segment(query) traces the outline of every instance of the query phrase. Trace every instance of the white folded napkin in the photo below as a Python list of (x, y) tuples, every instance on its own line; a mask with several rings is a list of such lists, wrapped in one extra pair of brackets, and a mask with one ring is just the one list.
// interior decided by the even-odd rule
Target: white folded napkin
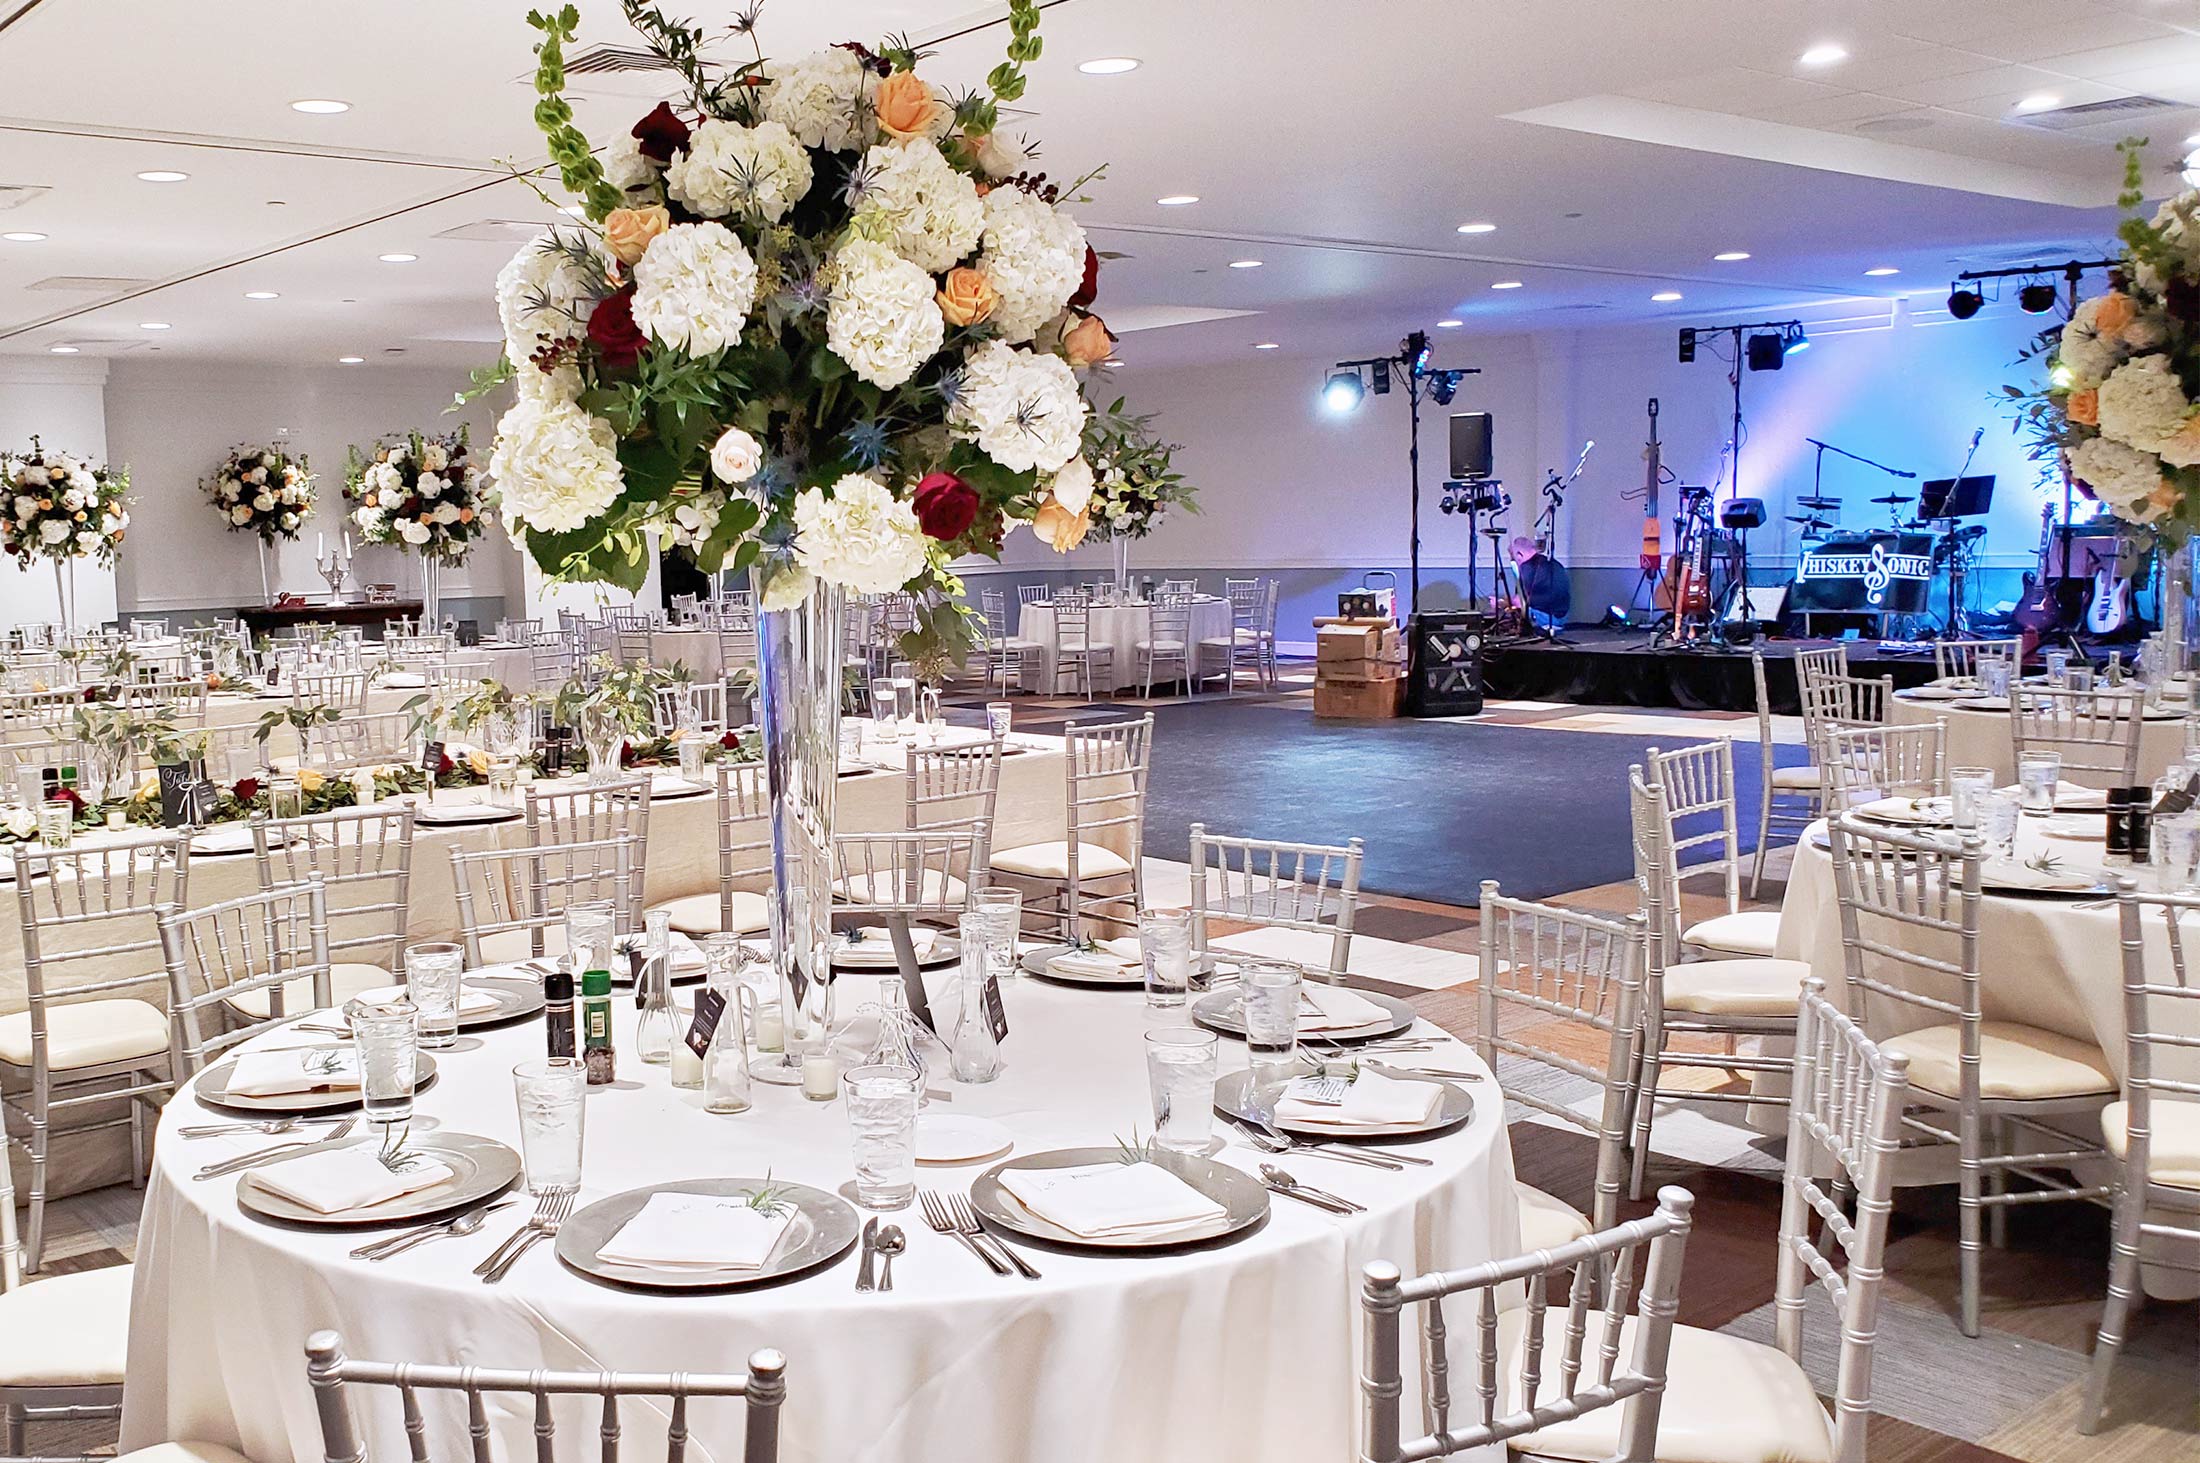
[(402, 1172), (393, 1171), (379, 1159), (379, 1146), (372, 1142), (344, 1147), (271, 1164), (256, 1170), (257, 1184), (326, 1215), (374, 1205), (438, 1184), (451, 1177), (454, 1170), (442, 1161), (410, 1154)]
[(1143, 965), (1143, 951), (1137, 936), (1122, 936), (1098, 941), (1098, 949), (1116, 956), (1125, 964)]
[(1226, 1209), (1169, 1171), (1150, 1163), (1112, 1163), (1049, 1169), (1003, 1169), (999, 1183), (1033, 1213), (1071, 1233), (1091, 1239), (1158, 1235), (1225, 1217)]
[(414, 673), (397, 672), (385, 674), (379, 682), (383, 687), (394, 689), (412, 689), (425, 688), (428, 683), (424, 676)]
[(600, 1258), (616, 1263), (663, 1269), (706, 1270), (760, 1270), (769, 1259), (796, 1213), (791, 1205), (769, 1215), (736, 1197), (658, 1192), (599, 1249)]
[(1106, 949), (1089, 950), (1073, 950), (1048, 958), (1047, 971), (1065, 975), (1098, 978), (1115, 978), (1123, 976), (1128, 969), (1142, 964), (1142, 957), (1127, 958)]
[(225, 1090), (232, 1096), (272, 1096), (326, 1089), (355, 1089), (361, 1086), (356, 1053), (347, 1049), (318, 1048), (294, 1049), (242, 1053), (236, 1060)]
[[(858, 926), (857, 934), (860, 938), (849, 942), (850, 947), (877, 949), (890, 952), (893, 948), (891, 931), (888, 926)], [(913, 951), (920, 960), (927, 956), (932, 949), (939, 932), (929, 928), (912, 926), (910, 932)]]
[(1392, 1014), (1385, 1008), (1354, 992), (1339, 987), (1310, 984), (1302, 985), (1298, 1031), (1308, 1033), (1357, 1028), (1389, 1020)]
[[(458, 1015), (477, 1015), (492, 1012), (500, 1008), (502, 1002), (492, 993), (469, 986), (461, 982), (457, 1007)], [(397, 985), (359, 992), (356, 998), (368, 1004), (383, 1004), (410, 998), (408, 986)]]
[(1851, 809), (1858, 815), (1881, 822), (1924, 825), (1949, 823), (1953, 818), (1952, 805), (1949, 799), (1897, 796), (1871, 800)]
[(1280, 1123), (1296, 1126), (1330, 1126), (1357, 1129), (1392, 1127), (1415, 1128), (1425, 1124), (1436, 1111), (1443, 1092), (1435, 1083), (1395, 1079), (1363, 1067), (1340, 1103), (1315, 1103), (1296, 1096), (1286, 1096), (1276, 1104), (1275, 1119)]

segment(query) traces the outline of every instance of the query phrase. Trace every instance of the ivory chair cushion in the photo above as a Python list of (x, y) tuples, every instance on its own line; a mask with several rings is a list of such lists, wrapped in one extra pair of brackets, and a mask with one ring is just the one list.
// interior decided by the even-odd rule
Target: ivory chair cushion
[[(1832, 1424), (1805, 1372), (1777, 1349), (1720, 1333), (1677, 1324), (1672, 1328), (1667, 1382), (1660, 1410), (1656, 1449), (1657, 1463), (1833, 1463)], [(1622, 1406), (1615, 1404), (1511, 1441), (1513, 1450), (1537, 1457), (1595, 1463), (1618, 1455)], [(1545, 1311), (1539, 1401), (1558, 1399), (1568, 1313), (1562, 1302)], [(1526, 1312), (1514, 1309), (1499, 1316), (1500, 1366), (1507, 1410), (1517, 1407)], [(1591, 1310), (1582, 1350), (1584, 1381), (1592, 1375), (1602, 1337), (1603, 1313)], [(1630, 1316), (1623, 1326), (1620, 1348), (1622, 1364), (1631, 1356), (1637, 1321)]]
[(122, 1455), (112, 1463), (253, 1463), (246, 1456), (222, 1445), (192, 1441), (158, 1443)]
[[(991, 860), (992, 869), (1037, 878), (1065, 879), (1068, 875), (1068, 845), (1065, 839), (1019, 846), (994, 853)], [(1122, 856), (1104, 847), (1080, 842), (1077, 853), (1080, 876), (1097, 878), (1131, 874), (1131, 866)]]
[[(2149, 1166), (2148, 1179), (2154, 1184), (2200, 1190), (2200, 1102), (2166, 1100), (2158, 1095), (2150, 1103)], [(2124, 1159), (2127, 1149), (2127, 1103), (2118, 1100), (2103, 1109), (2101, 1120), (2107, 1149), (2118, 1159)]]
[[(695, 937), (721, 932), (721, 901), (717, 892), (685, 896), (649, 906), (649, 912), (664, 911), (670, 913), (672, 930)], [(769, 908), (764, 896), (750, 891), (736, 891), (732, 897), (733, 926), (729, 933), (745, 934), (763, 931), (769, 927)]]
[(1589, 1220), (1573, 1207), (1535, 1187), (1515, 1181), (1522, 1252), (1552, 1249), (1591, 1234), (1593, 1228)]
[(1815, 765), (1808, 764), (1799, 766), (1780, 766), (1773, 769), (1771, 784), (1775, 792), (1817, 793), (1821, 789), (1822, 779), (1820, 771)]
[(127, 1357), (133, 1267), (124, 1265), (34, 1279), (0, 1296), (0, 1388), (56, 1386), (117, 1386), (123, 1383)]
[[(896, 903), (901, 901), (903, 880), (893, 872), (884, 870), (843, 876), (835, 880), (834, 891), (837, 897), (860, 903)], [(962, 901), (966, 893), (965, 881), (934, 869), (923, 870), (919, 883), (920, 902), (934, 905)]]
[[(510, 930), (482, 936), (478, 942), (483, 964), (508, 964), (522, 962), (534, 958), (529, 932), (525, 930)], [(562, 924), (547, 926), (541, 931), (544, 959), (554, 959), (566, 953), (566, 939)]]
[[(399, 983), (399, 978), (381, 965), (363, 962), (331, 962), (330, 985), (333, 1006), (339, 1009), (350, 999), (362, 991)], [(223, 1003), (241, 1015), (254, 1021), (267, 1019), (271, 1008), (270, 989), (264, 987), (241, 993)], [(313, 1007), (311, 977), (301, 977), (285, 983), (282, 988), (285, 1014), (299, 1014)]]
[[(1986, 1099), (2042, 1100), (2114, 1093), (2118, 1085), (2100, 1050), (2092, 1044), (2021, 1023), (1985, 1021), (1980, 1030), (1980, 1095)], [(1882, 1051), (1908, 1056), (1911, 1086), (1945, 1097), (1960, 1096), (1960, 1029), (1953, 1023), (1908, 1032), (1881, 1042)]]
[[(148, 1002), (127, 997), (52, 1004), (46, 1007), (47, 1052), (50, 1068), (57, 1070), (92, 1067), (115, 1062), (166, 1055), (170, 1044), (170, 1026), (165, 1012)], [(27, 1010), (0, 1018), (0, 1063), (27, 1068), (33, 1061), (31, 1018)]]
[(1779, 911), (1742, 911), (1719, 916), (1693, 924), (1684, 930), (1681, 937), (1683, 943), (1717, 952), (1754, 957), (1771, 957), (1775, 954), (1780, 926)]
[(1185, 643), (1180, 641), (1150, 641), (1142, 640), (1135, 643), (1135, 649), (1141, 653), (1182, 654), (1186, 648)]
[(1792, 1016), (1797, 1012), (1802, 982), (1812, 973), (1808, 962), (1758, 958), (1687, 962), (1668, 967), (1664, 975), (1663, 1008), (1694, 1014), (1744, 1017), (1755, 1016)]

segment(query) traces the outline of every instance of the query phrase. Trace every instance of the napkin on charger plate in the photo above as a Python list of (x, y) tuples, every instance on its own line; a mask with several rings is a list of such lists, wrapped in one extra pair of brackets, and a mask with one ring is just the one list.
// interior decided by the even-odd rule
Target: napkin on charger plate
[(656, 1192), (599, 1250), (599, 1258), (615, 1263), (658, 1269), (759, 1271), (769, 1260), (797, 1212), (791, 1204), (782, 1207), (770, 1215), (741, 1198), (678, 1192)]
[(1071, 1233), (1090, 1239), (1144, 1237), (1153, 1238), (1226, 1216), (1227, 1209), (1174, 1174), (1152, 1163), (1111, 1163), (1046, 1169), (1003, 1169), (999, 1175), (1000, 1185), (1035, 1215)]
[(1124, 964), (1143, 965), (1143, 952), (1139, 939), (1135, 936), (1121, 936), (1097, 941), (1098, 950), (1117, 956)]
[[(844, 944), (843, 949), (868, 947), (892, 950), (892, 936), (889, 926), (860, 926), (855, 932), (856, 938), (851, 938)], [(940, 932), (930, 928), (911, 925), (910, 934), (913, 951), (920, 961), (930, 953)]]
[(356, 1089), (361, 1085), (356, 1053), (350, 1049), (318, 1047), (243, 1053), (237, 1057), (225, 1089), (230, 1096), (256, 1097), (303, 1093), (321, 1089)]
[(1298, 1029), (1301, 1034), (1354, 1029), (1391, 1020), (1391, 1011), (1352, 991), (1339, 987), (1309, 983), (1302, 985)]
[[(497, 1010), (502, 1004), (494, 994), (461, 982), (456, 1012), (462, 1016), (485, 1014)], [(356, 999), (368, 1004), (382, 1004), (409, 999), (409, 986), (394, 985), (359, 992)]]
[(1358, 1129), (1386, 1127), (1417, 1128), (1427, 1123), (1437, 1109), (1442, 1093), (1436, 1083), (1395, 1079), (1363, 1067), (1339, 1103), (1319, 1103), (1288, 1094), (1276, 1103), (1275, 1121), (1295, 1126), (1332, 1126)]
[(453, 1176), (454, 1169), (443, 1162), (417, 1154), (407, 1155), (402, 1171), (394, 1171), (382, 1162), (378, 1144), (366, 1142), (265, 1165), (256, 1171), (258, 1185), (326, 1215), (371, 1206), (438, 1184)]
[[(2053, 804), (2056, 809), (2106, 809), (2106, 792), (2102, 789), (2090, 788), (2060, 779), (2055, 786)], [(1998, 789), (2002, 792), (2021, 796), (2021, 784), (2012, 784)]]
[(1127, 956), (1104, 946), (1090, 950), (1069, 950), (1049, 958), (1046, 963), (1048, 971), (1065, 975), (1107, 979), (1121, 977), (1130, 969), (1142, 966), (1142, 956), (1137, 954)]

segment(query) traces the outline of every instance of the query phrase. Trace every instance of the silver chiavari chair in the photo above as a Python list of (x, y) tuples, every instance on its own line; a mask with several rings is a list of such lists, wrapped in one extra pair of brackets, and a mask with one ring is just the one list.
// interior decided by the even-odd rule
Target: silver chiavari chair
[(1179, 578), (1161, 580), (1160, 592), (1164, 594), (1179, 594), (1189, 596), (1197, 595), (1198, 590), (1197, 581), (1193, 579)]
[(1751, 899), (1757, 898), (1764, 864), (1775, 830), (1798, 837), (1818, 816), (1822, 777), (1813, 762), (1798, 766), (1777, 766), (1773, 714), (1763, 651), (1754, 649), (1751, 653), (1759, 750), (1759, 822), (1750, 886)]
[(1799, 680), (1799, 696), (1806, 741), (1814, 759), (1819, 759), (1825, 737), (1833, 731), (1857, 727), (1885, 725), (1893, 691), (1892, 676), (1874, 678), (1820, 675)]
[(2013, 669), (2021, 663), (2023, 652), (2022, 638), (1998, 638), (1994, 639), (1952, 639), (1933, 642), (1937, 678), (1943, 681), (1964, 680), (1976, 681), (1979, 675), (1978, 664), (1979, 660), (1996, 658), (2006, 661)]
[(2144, 724), (2144, 698), (2136, 689), (2114, 690), (2013, 686), (2009, 699), (2013, 758), (2019, 765), (2030, 752), (2055, 752), (2061, 756), (2061, 779), (2086, 787), (2130, 786), (2137, 783), (2141, 735)]
[[(410, 880), (415, 831), (415, 809), (409, 802), (340, 810), (288, 819), (255, 818), (251, 824), (257, 873), (263, 892), (315, 880), (323, 886), (328, 915), (329, 977), (325, 1005), (339, 1006), (360, 992), (399, 981), (410, 915)], [(270, 991), (231, 991), (228, 1001), (239, 1014), (253, 1019), (311, 1009), (312, 992), (303, 981), (295, 980)]]
[[(42, 1463), (28, 1451), (28, 1427), (33, 1424), (119, 1419), (127, 1359), (134, 1266), (127, 1264), (46, 1276), (34, 1284), (26, 1282), (9, 1164), (0, 1161), (0, 1453), (19, 1463)], [(49, 1463), (89, 1463), (74, 1457)], [(54, 1342), (65, 1335), (65, 1353)]]
[(352, 752), (355, 739), (352, 729), (364, 714), (370, 678), (364, 671), (336, 672), (306, 672), (299, 672), (291, 681), (291, 701), (294, 708), (326, 707), (335, 713), (335, 720), (315, 728), (310, 738), (301, 733), (300, 760), (340, 760)]
[[(1620, 1463), (1653, 1463), (1693, 1197), (1682, 1188), (1661, 1189), (1656, 1212), (1558, 1247), (1463, 1270), (1403, 1278), (1397, 1265), (1382, 1260), (1363, 1267), (1362, 1463), (1401, 1463), (1519, 1441), (1522, 1452), (1541, 1451)], [(1473, 1309), (1471, 1421), (1455, 1421), (1450, 1378), (1450, 1333), (1442, 1305), (1461, 1295)], [(1433, 1434), (1402, 1437), (1407, 1382), (1403, 1373), (1404, 1313), (1409, 1306), (1422, 1306), (1419, 1413), (1433, 1424)], [(1594, 1451), (1577, 1451), (1564, 1441), (1567, 1434), (1601, 1434)], [(1507, 1295), (1524, 1289), (1525, 1304), (1508, 1305)], [(1605, 1411), (1616, 1411), (1616, 1425), (1603, 1427)]]
[[(328, 915), (322, 884), (313, 880), (301, 884), (283, 885), (195, 910), (167, 908), (160, 913), (159, 926), (175, 1029), (179, 1079), (194, 1075), (227, 1050), (288, 1020), (276, 993), (303, 984), (310, 1003), (299, 1009), (325, 1009), (331, 1005)], [(237, 1001), (255, 995), (262, 1010), (277, 1009), (254, 1020), (238, 1016)]]
[[(1152, 714), (1132, 720), (1076, 725), (1065, 728), (1066, 838), (994, 851), (990, 865), (995, 876), (1011, 875), (1038, 886), (1036, 900), (1027, 898), (1026, 913), (1041, 915), (1071, 943), (1082, 938), (1086, 914), (1127, 923), (1143, 905), (1142, 841), (1154, 719)], [(1098, 840), (1122, 845), (1122, 852)]]
[(1134, 667), (1142, 672), (1143, 695), (1151, 697), (1154, 680), (1161, 673), (1171, 671), (1182, 681), (1188, 695), (1197, 695), (1197, 682), (1192, 673), (1191, 602), (1186, 596), (1164, 595), (1149, 608), (1148, 638), (1135, 642), (1133, 647)]
[(1831, 816), (1881, 798), (1898, 796), (1927, 797), (1950, 795), (1946, 720), (1937, 717), (1932, 723), (1892, 727), (1857, 727), (1827, 731), (1817, 754), (1822, 778), (1821, 802)]
[(614, 652), (619, 663), (625, 666), (641, 666), (649, 664), (652, 658), (654, 629), (646, 620), (639, 625), (614, 624), (613, 632)]
[(905, 828), (910, 831), (945, 829), (968, 829), (981, 822), (990, 826), (994, 821), (1004, 744), (999, 738), (981, 742), (942, 747), (910, 746), (904, 753)]
[(715, 892), (697, 893), (654, 904), (648, 908), (670, 913), (672, 928), (695, 938), (714, 933), (752, 934), (769, 929), (769, 904), (761, 889), (769, 885), (772, 869), (769, 817), (770, 802), (762, 763), (716, 765), (716, 801), (718, 841), (719, 887)]
[[(2187, 962), (2183, 918), (2200, 908), (2200, 899), (2190, 895), (2140, 895), (2127, 877), (2118, 891), (2126, 1061), (2121, 1100), (2105, 1108), (2101, 1119), (2108, 1150), (2119, 1163), (2114, 1195), (2108, 1290), (2077, 1425), (2080, 1434), (2095, 1434), (2103, 1420), (2111, 1374), (2131, 1318), (2140, 1303), (2142, 1248), (2150, 1240), (2184, 1248), (2200, 1241), (2200, 989)], [(2166, 974), (2159, 954), (2151, 963), (2145, 945), (2146, 916), (2158, 910), (2166, 948)], [(2147, 1256), (2149, 1263), (2175, 1262), (2169, 1253)]]
[(539, 692), (553, 692), (573, 675), (576, 662), (571, 635), (562, 630), (541, 629), (530, 633), (524, 641), (528, 656), (530, 689)]
[(1796, 651), (1792, 658), (1799, 689), (1812, 681), (1828, 677), (1847, 677), (1852, 674), (1847, 643), (1837, 642), (1829, 646)]
[(1020, 608), (1036, 604), (1049, 603), (1050, 595), (1049, 585), (1043, 584), (1019, 584), (1016, 590)]
[(140, 708), (158, 708), (164, 719), (179, 727), (196, 728), (206, 725), (209, 688), (204, 678), (162, 678), (119, 683), (116, 699), (125, 705)]
[[(426, 1410), (421, 1391), (462, 1393), (475, 1460), (485, 1463), (490, 1455), (491, 1406), (484, 1393), (514, 1393), (532, 1396), (531, 1437), (536, 1463), (556, 1463), (557, 1402), (562, 1397), (600, 1397), (601, 1411), (585, 1449), (603, 1463), (619, 1463), (622, 1434), (621, 1398), (668, 1398), (666, 1461), (683, 1463), (689, 1449), (691, 1399), (740, 1398), (746, 1402), (739, 1456), (712, 1447), (708, 1456), (724, 1456), (728, 1463), (777, 1463), (781, 1412), (785, 1396), (785, 1356), (773, 1349), (753, 1351), (745, 1374), (554, 1371), (540, 1368), (500, 1370), (478, 1366), (348, 1360), (337, 1332), (320, 1330), (306, 1341), (307, 1369), (322, 1432), (325, 1463), (366, 1463), (369, 1441), (353, 1416), (348, 1386), (395, 1387), (402, 1402), (404, 1429), (415, 1463), (427, 1463)], [(499, 1415), (521, 1418), (519, 1409), (495, 1408)], [(517, 1435), (507, 1440), (517, 1449), (525, 1439)]]
[(658, 687), (654, 693), (655, 728), (660, 736), (668, 736), (675, 731), (693, 732), (705, 726), (724, 728), (728, 725), (728, 708), (729, 698), (725, 681), (714, 680), (679, 683)]
[(836, 892), (845, 891), (832, 910), (836, 923), (859, 923), (866, 918), (884, 921), (894, 946), (901, 975), (906, 979), (916, 978), (918, 968), (911, 930), (918, 921), (950, 926), (962, 915), (988, 857), (990, 829), (982, 822), (966, 829), (886, 833), (836, 834), (832, 842)]
[[(1591, 1214), (1586, 1216), (1553, 1195), (1515, 1181), (1523, 1249), (1553, 1249), (1615, 1224), (1626, 1173), (1636, 1052), (1641, 1020), (1644, 930), (1639, 914), (1623, 922), (1501, 895), (1495, 880), (1481, 885), (1478, 1049), (1508, 1101), (1593, 1136), (1598, 1143)], [(1580, 1081), (1594, 1082), (1604, 1093), (1593, 1118), (1576, 1100)], [(1601, 1039), (1605, 1053), (1601, 1068), (1589, 1056)]]
[(1191, 936), (1195, 956), (1203, 959), (1211, 952), (1208, 924), (1211, 917), (1263, 929), (1291, 930), (1326, 937), (1328, 947), (1319, 961), (1300, 961), (1309, 978), (1336, 985), (1345, 983), (1357, 907), (1365, 841), (1354, 837), (1341, 847), (1212, 834), (1198, 822), (1189, 829)]
[[(128, 1124), (132, 1140), (133, 1182), (142, 1183), (147, 1155), (147, 1116), (174, 1084), (168, 1012), (146, 997), (164, 984), (157, 911), (187, 898), (189, 855), (187, 836), (179, 832), (136, 837), (117, 843), (62, 849), (17, 847), (14, 862), (28, 1010), (0, 1019), (0, 1066), (15, 1079), (0, 1094), (0, 1130), (25, 1148), (31, 1165), (25, 1267), (35, 1273), (42, 1253), (47, 1162), (52, 1138)], [(124, 1098), (127, 1116), (59, 1126), (55, 1117)]]
[(1009, 689), (1012, 675), (1016, 689), (1030, 690), (1028, 674), (1032, 662), (1044, 649), (1039, 644), (1012, 633), (1007, 618), (1005, 593), (997, 589), (981, 590), (981, 602), (985, 635), (986, 681), (989, 686), (998, 684), (1004, 693)]
[(40, 738), (62, 732), (70, 723), (76, 711), (85, 704), (83, 692), (73, 689), (38, 691), (23, 691), (0, 694), (0, 730), (14, 737)]
[(530, 784), (523, 788), (523, 825), (528, 843), (537, 847), (594, 842), (624, 836), (632, 838), (630, 861), (632, 884), (620, 906), (625, 917), (638, 926), (646, 878), (646, 862), (652, 780), (646, 773), (580, 786), (541, 786)]
[(1678, 919), (1678, 885), (1683, 878), (1713, 872), (1721, 878), (1725, 913), (1685, 925), (1678, 931), (1681, 947), (1720, 955), (1772, 957), (1779, 941), (1779, 912), (1741, 910), (1739, 820), (1732, 741), (1721, 738), (1700, 745), (1667, 751), (1651, 746), (1644, 759), (1649, 783), (1661, 789), (1668, 847), (1672, 856), (1666, 872), (1674, 888), (1666, 910)]
[[(2054, 1124), (2096, 1123), (2117, 1087), (2104, 1055), (2089, 1043), (2023, 1023), (1986, 1019), (1979, 947), (1982, 840), (1975, 831), (1958, 838), (1898, 831), (1842, 814), (1828, 821), (1850, 1007), (1886, 1053), (1907, 1058), (1913, 1111), (1904, 1121), (1909, 1134), (1958, 1151), (1960, 1328), (1967, 1337), (1979, 1335), (1981, 1218), (1992, 1212), (1998, 1238), (2008, 1204), (2106, 1199), (2112, 1189), (2051, 1174), (2099, 1162), (2104, 1151)], [(2011, 1173), (2032, 1181), (2035, 1189), (2013, 1195), (2006, 1188)]]
[(1091, 626), (1092, 603), (1084, 597), (1056, 596), (1053, 606), (1055, 641), (1052, 691), (1059, 694), (1064, 676), (1070, 677), (1073, 689), (1081, 688), (1089, 702), (1093, 697), (1098, 680), (1103, 673), (1113, 686), (1114, 645), (1110, 642), (1093, 640)]
[(631, 933), (635, 926), (629, 900), (636, 840), (629, 834), (596, 841), (469, 852), (455, 845), (449, 849), (461, 936), (468, 968), (563, 954), (563, 914), (570, 904), (603, 901), (614, 905), (619, 933)]

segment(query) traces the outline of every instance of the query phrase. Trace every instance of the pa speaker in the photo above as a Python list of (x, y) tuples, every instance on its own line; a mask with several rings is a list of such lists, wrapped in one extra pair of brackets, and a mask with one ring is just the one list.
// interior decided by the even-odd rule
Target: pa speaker
[(1457, 480), (1488, 478), (1493, 471), (1492, 417), (1486, 412), (1453, 414), (1450, 419), (1450, 478)]
[(1410, 622), (1411, 672), (1408, 690), (1409, 714), (1427, 717), (1479, 715), (1484, 707), (1482, 660), (1488, 620), (1480, 612), (1417, 613)]

